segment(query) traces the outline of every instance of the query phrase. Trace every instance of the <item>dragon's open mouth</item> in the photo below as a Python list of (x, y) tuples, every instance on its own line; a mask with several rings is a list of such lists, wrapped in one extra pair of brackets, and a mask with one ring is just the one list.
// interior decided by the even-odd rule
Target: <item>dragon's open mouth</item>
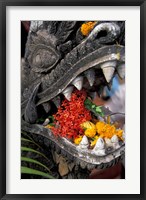
[[(103, 95), (103, 90), (106, 85), (110, 91), (110, 88), (111, 90), (113, 77), (114, 77), (117, 73), (121, 80), (125, 77), (125, 65), (124, 48), (121, 46), (115, 46), (114, 45), (110, 46), (104, 47), (94, 52), (86, 57), (86, 64), (84, 64), (85, 60), (81, 60), (75, 64), (72, 68), (65, 72), (59, 80), (58, 80), (48, 88), (42, 92), (38, 93), (37, 95), (39, 99), (36, 105), (43, 105), (44, 109), (48, 112), (55, 106), (58, 108), (64, 98), (70, 101), (72, 92), (76, 89), (80, 91), (82, 89), (86, 90), (88, 96), (93, 99), (98, 93), (98, 96), (102, 97)], [(103, 50), (106, 56), (104, 56), (100, 57), (100, 55)], [(91, 57), (92, 55), (92, 59), (91, 61)], [(44, 87), (43, 85), (42, 88)]]
[[(114, 162), (120, 158), (120, 155), (123, 155), (124, 149), (124, 141), (120, 139), (115, 135), (110, 138), (106, 138), (102, 139), (100, 136), (92, 148), (90, 148), (90, 143), (97, 137), (90, 138), (82, 134), (82, 139), (79, 144), (75, 144), (71, 138), (71, 140), (65, 137), (56, 137), (53, 132), (51, 126), (49, 125), (53, 123), (48, 117), (56, 114), (59, 108), (65, 100), (69, 102), (71, 101), (72, 94), (74, 94), (74, 91), (86, 91), (87, 99), (93, 100), (96, 96), (102, 94), (102, 89), (103, 91), (104, 86), (108, 86), (109, 90), (112, 86), (112, 80), (116, 73), (122, 78), (124, 78), (124, 62), (119, 61), (115, 59), (116, 60), (104, 62), (99, 66), (93, 67), (82, 72), (76, 77), (71, 81), (69, 83), (57, 96), (44, 103), (39, 105), (37, 109), (38, 117), (37, 121), (38, 125), (32, 125), (31, 131), (44, 135), (52, 141), (55, 145), (58, 150), (58, 147), (71, 156), (76, 157), (77, 162), (81, 163), (82, 166), (87, 166), (90, 168), (97, 166), (101, 166), (101, 164), (106, 163), (106, 167), (111, 166), (111, 161), (115, 160)], [(91, 122), (93, 118), (94, 115), (94, 120), (99, 121), (101, 120), (107, 123), (107, 116), (112, 114), (112, 112), (102, 106), (102, 110), (105, 116), (105, 119), (98, 115), (95, 116), (94, 109), (89, 110), (92, 116)], [(116, 121), (116, 114), (112, 123), (113, 125)], [(117, 127), (123, 130), (123, 123), (121, 127)], [(43, 121), (39, 121), (40, 118), (44, 120)]]
[[(54, 126), (54, 121), (52, 121), (52, 116), (58, 112), (58, 108), (63, 107), (60, 109), (66, 109), (62, 105), (64, 101), (72, 103), (72, 95), (78, 90), (78, 94), (85, 90), (86, 96), (86, 100), (88, 99), (92, 105), (91, 104), (89, 109), (91, 116), (91, 122), (104, 121), (106, 126), (107, 122), (108, 116), (114, 116), (114, 118), (111, 117), (111, 126), (116, 123), (118, 124), (119, 122), (116, 117), (117, 116), (121, 115), (123, 119), (123, 113), (119, 114), (117, 113), (113, 113), (108, 109), (104, 107), (105, 106), (100, 107), (104, 116), (99, 115), (99, 112), (96, 113), (96, 105), (92, 104), (93, 99), (98, 95), (101, 94), (104, 87), (106, 84), (110, 89), (112, 86), (112, 80), (115, 75), (118, 74), (120, 78), (124, 76), (124, 70), (122, 67), (122, 71), (118, 70), (124, 63), (116, 60), (112, 61), (106, 62), (99, 67), (94, 67), (84, 71), (71, 81), (65, 89), (55, 97), (49, 101), (44, 103), (38, 107), (38, 113), (42, 115), (38, 117), (44, 121), (37, 120), (38, 126), (42, 126), (44, 134), (46, 132), (47, 137), (53, 141), (54, 141), (57, 147), (59, 146), (62, 150), (68, 152), (69, 155), (75, 156), (78, 161), (79, 162), (78, 158), (80, 158), (80, 162), (83, 167), (83, 163), (87, 163), (89, 168), (96, 165), (100, 167), (103, 162), (108, 166), (113, 159), (118, 160), (120, 154), (123, 154), (124, 150), (124, 132), (122, 133), (122, 137), (120, 138), (113, 134), (110, 138), (106, 138), (105, 136), (103, 140), (98, 134), (98, 141), (96, 135), (92, 138), (86, 136), (82, 131), (80, 143), (76, 144), (73, 142), (73, 138), (68, 139), (66, 136), (62, 137), (58, 132), (57, 136), (59, 137), (54, 136), (53, 130)], [(118, 126), (117, 130), (123, 130), (123, 122), (122, 125)], [(60, 126), (59, 122), (56, 121), (57, 126)], [(105, 69), (109, 69), (106, 71), (102, 70), (102, 66), (104, 70)], [(62, 113), (62, 118), (64, 117), (64, 113)], [(91, 143), (95, 144), (91, 147)], [(46, 112), (42, 112), (43, 109)], [(83, 115), (85, 113), (79, 113)], [(54, 131), (60, 131), (57, 129)], [(77, 133), (75, 137), (78, 137)], [(72, 124), (75, 122), (73, 120)], [(69, 121), (70, 119), (68, 115)], [(78, 109), (78, 107), (75, 108)], [(72, 129), (72, 127), (69, 128)]]
[[(104, 87), (106, 86), (110, 89), (112, 85), (112, 79), (114, 75), (113, 69), (111, 69), (112, 71), (111, 80), (107, 82), (106, 82), (102, 71), (102, 69), (101, 69), (92, 68), (85, 71), (80, 74), (69, 83), (65, 88), (65, 89), (56, 96), (48, 101), (42, 104), (44, 109), (45, 111), (46, 109), (47, 115), (49, 111), (51, 114), (55, 114), (56, 108), (58, 108), (63, 100), (66, 99), (69, 101), (71, 100), (71, 96), (74, 90), (76, 90), (76, 89), (80, 91), (83, 90), (85, 90), (87, 94), (87, 96), (93, 100), (96, 96), (96, 95), (101, 96), (102, 96), (102, 92)], [(106, 85), (105, 82), (108, 83)], [(115, 64), (115, 63), (116, 62), (112, 63)], [(114, 65), (113, 67), (115, 67)], [(61, 91), (61, 89), (59, 90)]]

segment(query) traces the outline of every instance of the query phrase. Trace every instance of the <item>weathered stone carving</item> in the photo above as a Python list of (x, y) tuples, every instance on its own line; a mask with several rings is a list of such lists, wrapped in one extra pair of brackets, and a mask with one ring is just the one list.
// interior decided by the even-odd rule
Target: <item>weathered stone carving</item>
[[(42, 125), (36, 123), (41, 109), (47, 113), (51, 112), (55, 105), (58, 107), (61, 101), (62, 95), (63, 95), (69, 100), (74, 87), (80, 90), (82, 87), (88, 91), (92, 91), (96, 88), (98, 93), (102, 87), (107, 85), (109, 88), (112, 83), (112, 79), (117, 72), (121, 78), (124, 78), (125, 67), (124, 30), (124, 22), (96, 22), (93, 28), (87, 36), (82, 35), (80, 27), (83, 22), (67, 21), (56, 21), (52, 22), (46, 21), (36, 22), (32, 22), (26, 46), (25, 57), (23, 61), (22, 72), (22, 99), (22, 121), (21, 126), (22, 130), (31, 133), (42, 135), (50, 140), (50, 146), (55, 146), (55, 148), (60, 150), (63, 154), (67, 155), (71, 158), (74, 157), (76, 163), (80, 163), (84, 167), (90, 168), (97, 167), (102, 168), (111, 166), (119, 160), (124, 154), (124, 149), (125, 147), (124, 142), (118, 149), (111, 148), (111, 151), (106, 149), (103, 154), (98, 156), (89, 150), (85, 151), (78, 151), (75, 145), (63, 138), (55, 138), (49, 129), (47, 129)], [(88, 86), (85, 82), (85, 79), (89, 81)]]

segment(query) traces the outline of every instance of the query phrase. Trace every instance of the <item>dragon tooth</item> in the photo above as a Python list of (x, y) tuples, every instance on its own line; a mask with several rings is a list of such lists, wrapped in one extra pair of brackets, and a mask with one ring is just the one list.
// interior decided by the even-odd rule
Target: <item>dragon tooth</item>
[(103, 139), (104, 138), (99, 138), (96, 143), (95, 147), (93, 148), (92, 153), (93, 153), (100, 156), (105, 155), (105, 143)]
[(113, 147), (114, 149), (118, 149), (120, 147), (119, 142), (118, 136), (116, 135), (114, 135), (111, 139), (112, 144), (113, 142)]
[(125, 78), (125, 64), (123, 63), (118, 66), (117, 67), (117, 72), (120, 78), (123, 79)]
[(80, 143), (80, 145), (88, 145), (89, 143), (87, 136), (84, 135)]
[(85, 72), (84, 73), (87, 78), (90, 85), (92, 87), (94, 83), (95, 79), (95, 70), (94, 69), (90, 69)]
[(49, 118), (46, 118), (43, 124), (43, 126), (47, 126), (48, 125), (50, 121)]
[(100, 149), (101, 150), (105, 148), (105, 143), (103, 139), (104, 138), (99, 138), (96, 143), (95, 148), (94, 146), (94, 150)]
[(74, 88), (73, 86), (70, 86), (68, 87), (62, 92), (66, 99), (69, 101), (71, 100), (71, 95)]
[(42, 105), (46, 113), (48, 113), (50, 111), (51, 107), (50, 103), (48, 102), (44, 102)]
[(89, 145), (89, 143), (88, 138), (84, 135), (78, 147), (76, 148), (79, 150), (83, 149), (81, 150), (87, 150)]
[(109, 61), (111, 62), (106, 62), (101, 65), (101, 69), (102, 69), (104, 75), (107, 82), (110, 83), (111, 80), (114, 74), (116, 65), (117, 65), (117, 62), (115, 61)]
[(115, 70), (115, 68), (113, 67), (106, 67), (108, 68), (103, 68), (102, 70), (106, 80), (108, 83), (110, 82), (114, 74)]
[(73, 85), (79, 90), (81, 90), (83, 85), (83, 76), (79, 76), (75, 78), (72, 82)]
[(107, 147), (112, 146), (112, 142), (109, 138), (105, 138), (105, 143)]
[(60, 106), (61, 102), (60, 96), (56, 96), (56, 97), (52, 99), (53, 103), (55, 104), (57, 108)]
[(111, 141), (113, 143), (117, 143), (119, 141), (117, 135), (113, 135), (115, 136), (112, 136)]

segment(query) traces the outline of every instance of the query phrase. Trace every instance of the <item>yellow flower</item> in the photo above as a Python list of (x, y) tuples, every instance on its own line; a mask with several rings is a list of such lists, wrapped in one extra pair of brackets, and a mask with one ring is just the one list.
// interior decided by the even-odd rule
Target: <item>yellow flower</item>
[(92, 138), (93, 137), (96, 135), (96, 128), (95, 124), (91, 123), (93, 122), (87, 121), (83, 123), (82, 122), (81, 126), (84, 130), (85, 128), (85, 130), (84, 134), (88, 137)]
[(87, 36), (94, 27), (96, 23), (97, 22), (93, 22), (89, 21), (91, 22), (87, 22), (83, 24), (82, 23), (81, 30), (82, 35)]
[(48, 129), (52, 128), (52, 126), (48, 124), (48, 125), (45, 126), (45, 128), (50, 128)]
[(81, 126), (83, 129), (87, 129), (90, 128), (95, 127), (95, 124), (91, 123), (93, 122), (87, 121), (85, 123), (84, 121), (81, 125)]
[(87, 137), (93, 138), (96, 134), (96, 130), (93, 126), (93, 128), (86, 129), (84, 133)]
[(104, 138), (112, 138), (113, 135), (116, 135), (120, 138), (122, 138), (122, 135), (123, 131), (121, 130), (116, 130), (116, 127), (115, 126), (110, 124), (106, 124), (105, 122), (97, 122), (96, 124), (96, 128), (99, 135)]
[(93, 139), (94, 140), (90, 142), (92, 143), (90, 143), (91, 147), (95, 146), (96, 143), (99, 137), (99, 136), (96, 135)]
[(122, 141), (123, 139), (122, 134), (123, 136), (123, 130), (119, 129), (117, 131), (116, 129), (116, 134)]
[(74, 139), (74, 143), (78, 145), (81, 141), (82, 140), (82, 136), (79, 136)]
[(96, 128), (98, 133), (101, 133), (101, 130), (102, 132), (105, 125), (105, 123), (101, 121), (100, 121), (96, 123)]

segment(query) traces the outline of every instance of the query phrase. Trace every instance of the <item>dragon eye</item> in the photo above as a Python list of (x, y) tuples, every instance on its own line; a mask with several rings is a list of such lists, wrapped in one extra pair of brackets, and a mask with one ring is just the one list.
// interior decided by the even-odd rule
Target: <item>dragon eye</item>
[(38, 45), (34, 52), (32, 56), (32, 58), (31, 65), (33, 66), (32, 69), (33, 71), (38, 72), (46, 72), (50, 70), (50, 69), (56, 65), (59, 59), (59, 55), (56, 53), (54, 49), (48, 46), (41, 45), (40, 44), (38, 48)]

